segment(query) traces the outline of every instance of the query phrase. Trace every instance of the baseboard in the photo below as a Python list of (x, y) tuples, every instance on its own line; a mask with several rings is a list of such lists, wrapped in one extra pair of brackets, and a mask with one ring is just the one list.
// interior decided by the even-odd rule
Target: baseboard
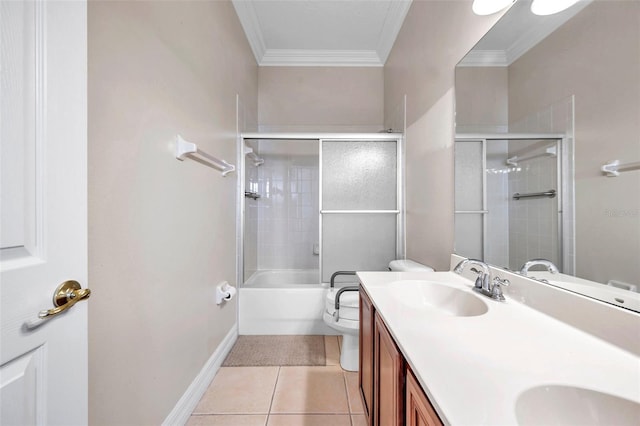
[(185, 425), (191, 414), (204, 394), (238, 337), (238, 329), (236, 324), (225, 337), (216, 350), (205, 364), (202, 369), (187, 389), (174, 408), (161, 425), (165, 426)]

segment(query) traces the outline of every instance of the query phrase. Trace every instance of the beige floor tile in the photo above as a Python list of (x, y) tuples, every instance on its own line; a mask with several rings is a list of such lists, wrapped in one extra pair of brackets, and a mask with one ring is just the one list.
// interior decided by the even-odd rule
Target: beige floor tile
[(364, 415), (353, 415), (351, 416), (352, 424), (354, 426), (367, 426), (366, 419)]
[(273, 394), (278, 373), (279, 367), (221, 367), (196, 408), (193, 414), (268, 414), (271, 401)]
[(351, 426), (349, 415), (306, 415), (286, 414), (284, 415), (270, 415), (267, 426)]
[(359, 388), (359, 381), (358, 372), (348, 372), (344, 371), (347, 387), (347, 391), (350, 409), (351, 414), (364, 414), (364, 411), (361, 399)]
[(270, 413), (280, 414), (285, 413), (311, 413), (320, 414), (324, 413), (343, 414), (349, 414), (345, 384), (342, 371), (339, 367), (331, 366), (324, 367), (281, 367)]
[(340, 351), (338, 343), (338, 336), (325, 336), (325, 347), (326, 361), (326, 365), (339, 365), (340, 361)]
[(265, 426), (267, 419), (267, 415), (195, 415), (190, 417), (186, 425), (187, 426)]

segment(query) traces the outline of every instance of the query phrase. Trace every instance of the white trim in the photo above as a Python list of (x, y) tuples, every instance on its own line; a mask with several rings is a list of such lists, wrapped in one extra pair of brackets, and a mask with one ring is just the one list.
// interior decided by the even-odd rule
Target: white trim
[(381, 32), (380, 37), (376, 51), (380, 61), (383, 65), (385, 63), (389, 55), (406, 16), (412, 3), (412, 0), (399, 0), (390, 3), (389, 9)]
[(491, 67), (489, 66), (502, 67), (509, 66), (527, 52), (573, 17), (594, 0), (582, 0), (574, 5), (569, 11), (547, 16), (543, 20), (537, 19), (535, 25), (530, 25), (528, 29), (525, 31), (504, 50), (471, 50), (457, 66)]
[(322, 50), (292, 49), (267, 49), (259, 62), (259, 66), (365, 66), (382, 67), (384, 64), (380, 59), (377, 52), (373, 50)]
[(574, 5), (569, 12), (546, 16), (545, 19), (536, 25), (533, 25), (508, 47), (505, 52), (509, 66), (532, 48), (556, 30), (592, 2), (594, 0), (582, 0)]
[(471, 50), (458, 64), (458, 66), (463, 67), (505, 67), (510, 64), (507, 58), (507, 53), (502, 50)]
[(271, 133), (267, 132), (242, 132), (241, 137), (245, 140), (320, 140), (324, 139), (331, 140), (345, 140), (349, 141), (356, 140), (373, 140), (377, 141), (392, 140), (396, 140), (402, 137), (402, 134), (396, 133), (324, 133), (302, 132), (298, 133), (278, 132)]
[(266, 51), (266, 44), (264, 40), (262, 31), (257, 14), (255, 10), (253, 2), (244, 0), (232, 0), (233, 5), (255, 57), (258, 64), (262, 61)]
[(376, 50), (317, 50), (295, 49), (268, 49), (264, 37), (258, 16), (253, 1), (239, 0), (231, 0), (235, 10), (259, 66), (365, 66), (382, 67), (387, 59), (413, 0), (401, 0), (390, 2), (388, 12), (380, 34)]
[(238, 328), (236, 323), (232, 328), (206, 363), (174, 407), (162, 424), (167, 426), (176, 425), (185, 425), (193, 411), (204, 394), (238, 337)]

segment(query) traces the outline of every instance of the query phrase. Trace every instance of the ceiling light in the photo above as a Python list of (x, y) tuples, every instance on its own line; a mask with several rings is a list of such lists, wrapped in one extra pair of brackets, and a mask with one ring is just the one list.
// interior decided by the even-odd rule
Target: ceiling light
[(493, 14), (505, 8), (516, 0), (474, 0), (472, 7), (473, 12), (477, 15), (488, 15)]
[(568, 8), (578, 2), (580, 0), (533, 0), (531, 7), (532, 14), (541, 15), (549, 15), (557, 13), (562, 11)]

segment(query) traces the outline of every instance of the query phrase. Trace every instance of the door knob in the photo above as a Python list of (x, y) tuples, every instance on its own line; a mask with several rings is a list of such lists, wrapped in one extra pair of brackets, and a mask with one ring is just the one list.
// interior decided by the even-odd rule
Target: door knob
[(78, 302), (86, 299), (90, 297), (91, 293), (90, 289), (82, 289), (80, 284), (74, 280), (70, 280), (62, 283), (56, 289), (53, 296), (53, 303), (55, 308), (40, 311), (38, 315), (39, 319), (47, 319), (66, 311), (72, 307)]

